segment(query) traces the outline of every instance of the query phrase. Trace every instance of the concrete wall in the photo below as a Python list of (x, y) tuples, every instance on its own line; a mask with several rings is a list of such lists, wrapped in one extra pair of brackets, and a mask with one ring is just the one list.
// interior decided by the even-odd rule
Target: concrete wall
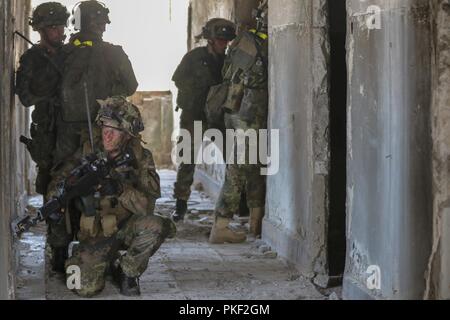
[(266, 214), (263, 225), (263, 238), (282, 256), (294, 263), (303, 274), (315, 278), (321, 284), (326, 282), (327, 269), (326, 256), (327, 251), (326, 228), (328, 213), (329, 148), (328, 143), (329, 91), (327, 66), (329, 57), (329, 49), (327, 21), (327, 2), (323, 0), (269, 0), (270, 86), (269, 125), (271, 129), (280, 129), (280, 170), (278, 174), (268, 177), (266, 209)]
[(450, 299), (450, 190), (449, 186), (450, 176), (450, 168), (449, 164), (450, 156), (450, 51), (450, 1), (439, 0), (430, 2), (433, 20), (432, 25), (433, 56), (432, 81), (433, 89), (431, 110), (433, 139), (433, 249), (430, 257), (427, 278), (427, 287), (426, 298)]
[[(450, 222), (448, 218), (450, 210), (449, 173), (450, 138), (449, 87), (450, 76), (449, 19), (450, 5), (448, 0), (347, 0), (347, 73), (348, 79), (347, 118), (347, 189), (346, 222), (347, 254), (343, 293), (345, 298), (416, 299), (423, 298), (450, 298)], [(269, 127), (280, 130), (280, 173), (268, 178), (266, 212), (263, 227), (263, 237), (281, 256), (286, 258), (319, 284), (326, 284), (329, 268), (327, 258), (329, 207), (330, 138), (328, 129), (330, 113), (330, 49), (328, 34), (327, 0), (269, 0), (270, 84)], [(192, 34), (199, 34), (202, 23), (219, 12), (225, 17), (236, 15), (230, 1), (201, 1), (191, 1)], [(380, 267), (381, 289), (369, 289), (367, 269), (372, 266)], [(371, 14), (367, 11), (372, 4), (380, 8), (381, 29), (369, 29)], [(218, 167), (204, 167), (198, 174), (207, 176), (220, 187), (221, 182)]]
[(0, 258), (0, 299), (14, 298), (15, 274), (15, 269), (18, 258), (14, 249), (10, 226), (13, 218), (23, 211), (26, 192), (27, 163), (30, 163), (24, 147), (19, 142), (19, 135), (27, 133), (29, 122), (28, 112), (21, 106), (15, 102), (13, 85), (14, 81), (14, 67), (24, 49), (24, 41), (12, 38), (15, 29), (27, 34), (28, 30), (25, 19), (29, 15), (30, 1), (22, 0), (0, 1), (0, 68), (1, 72), (0, 93), (0, 127), (2, 131), (0, 138)]
[[(425, 291), (425, 272), (431, 246), (431, 143), (430, 110), (431, 86), (430, 78), (431, 66), (431, 41), (429, 7), (429, 0), (375, 0), (368, 2), (349, 0), (347, 4), (348, 20), (347, 53), (348, 75), (348, 160), (347, 193), (347, 258), (343, 293), (345, 298), (420, 299)], [(368, 5), (378, 5), (381, 9), (381, 29), (367, 29), (367, 11)], [(381, 273), (381, 288), (369, 290), (366, 285), (369, 274), (365, 272), (372, 265), (379, 266)]]
[(158, 169), (172, 167), (171, 153), (172, 149), (172, 144), (171, 137), (173, 129), (173, 114), (172, 93), (169, 91), (137, 92), (131, 97), (132, 102), (139, 107), (142, 116), (145, 128), (144, 132), (142, 134), (143, 139), (145, 142), (144, 147), (152, 151), (153, 157)]

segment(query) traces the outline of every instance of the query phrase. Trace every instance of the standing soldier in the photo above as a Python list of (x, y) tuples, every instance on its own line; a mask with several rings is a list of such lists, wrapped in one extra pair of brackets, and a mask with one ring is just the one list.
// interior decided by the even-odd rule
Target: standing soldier
[(25, 52), (20, 60), (20, 66), (17, 72), (16, 81), (16, 92), (20, 100), (25, 107), (35, 106), (32, 116), (32, 122), (30, 128), (31, 140), (21, 139), (26, 144), (32, 158), (37, 165), (38, 172), (35, 184), (37, 193), (46, 195), (48, 185), (50, 181), (50, 171), (53, 165), (52, 154), (55, 148), (55, 114), (58, 108), (58, 84), (61, 80), (61, 73), (62, 66), (60, 62), (58, 53), (62, 46), (65, 38), (64, 30), (70, 14), (64, 6), (56, 2), (46, 2), (35, 8), (29, 23), (35, 31), (40, 33), (40, 42)]
[[(75, 292), (84, 297), (91, 297), (101, 292), (105, 285), (105, 274), (108, 269), (112, 270), (119, 284), (121, 293), (128, 296), (140, 295), (139, 277), (147, 268), (149, 259), (158, 249), (167, 237), (174, 237), (176, 230), (174, 223), (169, 219), (154, 214), (155, 202), (160, 196), (160, 183), (151, 152), (141, 146), (141, 133), (144, 129), (139, 109), (130, 103), (123, 97), (113, 97), (98, 101), (101, 106), (95, 123), (101, 128), (102, 141), (101, 146), (96, 153), (96, 158), (119, 162), (126, 154), (132, 161), (126, 162), (111, 170), (107, 177), (89, 195), (77, 198), (75, 202), (82, 212), (78, 237), (80, 243), (77, 247), (74, 255), (67, 260), (66, 267), (79, 266), (81, 273), (81, 288), (77, 288)], [(52, 194), (57, 196), (56, 185), (64, 179), (85, 159), (92, 157), (89, 142), (86, 142), (84, 147), (79, 149), (73, 158), (78, 160), (66, 161), (51, 186)], [(121, 255), (118, 250), (126, 250)]]
[[(79, 32), (73, 35), (68, 43), (62, 49), (65, 58), (61, 92), (62, 103), (60, 115), (57, 120), (57, 133), (55, 159), (56, 165), (70, 156), (89, 138), (89, 119), (92, 121), (99, 109), (96, 99), (103, 99), (116, 95), (131, 96), (136, 91), (138, 84), (131, 63), (122, 48), (103, 41), (102, 37), (106, 29), (106, 24), (110, 24), (109, 15), (109, 9), (96, 0), (82, 1), (73, 11), (74, 18), (72, 22)], [(98, 128), (94, 133), (94, 138), (99, 138)]]
[[(268, 54), (267, 15), (268, 7), (267, 0), (261, 1), (256, 14), (257, 27), (242, 32), (230, 48), (223, 71), (224, 80), (229, 86), (228, 94), (224, 105), (225, 113), (225, 125), (227, 129), (258, 130), (267, 128), (268, 98)], [(230, 220), (238, 210), (242, 192), (246, 192), (247, 205), (250, 210), (250, 234), (260, 236), (262, 219), (264, 214), (266, 182), (260, 171), (261, 164), (227, 164), (225, 180), (215, 210), (215, 219), (209, 239), (210, 243), (222, 243), (226, 242), (237, 243), (245, 241), (246, 233), (233, 231), (229, 225)], [(250, 142), (246, 140), (245, 145), (246, 155), (251, 147), (257, 147), (257, 144), (250, 146)]]
[[(174, 187), (174, 196), (177, 200), (176, 205), (176, 209), (172, 216), (175, 222), (182, 220), (187, 211), (187, 202), (190, 196), (195, 169), (195, 158), (198, 153), (194, 149), (194, 121), (202, 121), (202, 132), (206, 130), (206, 122), (208, 122), (205, 113), (205, 106), (210, 88), (222, 82), (222, 76), (221, 72), (224, 62), (226, 49), (228, 45), (236, 36), (236, 32), (235, 25), (230, 21), (218, 18), (214, 18), (207, 22), (200, 36), (208, 41), (207, 46), (196, 48), (186, 54), (177, 68), (172, 79), (179, 90), (177, 100), (177, 108), (182, 109), (180, 121), (180, 128), (188, 131), (191, 135), (191, 164), (181, 163), (178, 170), (177, 177)], [(208, 125), (210, 128), (217, 127), (217, 125), (209, 121)]]

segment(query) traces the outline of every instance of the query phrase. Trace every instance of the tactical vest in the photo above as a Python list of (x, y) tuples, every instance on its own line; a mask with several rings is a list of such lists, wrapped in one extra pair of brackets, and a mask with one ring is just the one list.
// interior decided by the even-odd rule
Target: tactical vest
[[(129, 96), (134, 93), (137, 87), (137, 83), (127, 57), (121, 48), (100, 40), (81, 40), (77, 37), (73, 37), (70, 43), (63, 48), (66, 55), (64, 74), (62, 81), (62, 103), (61, 117), (64, 122), (75, 123), (84, 122), (88, 121), (87, 110), (89, 108), (91, 121), (94, 121), (96, 115), (99, 109), (96, 99), (105, 99), (110, 96), (119, 95)], [(121, 73), (124, 69), (129, 69), (127, 73), (133, 75), (127, 80)]]
[(224, 69), (224, 83), (228, 85), (228, 92), (222, 106), (227, 112), (237, 114), (240, 119), (248, 123), (252, 123), (261, 128), (266, 126), (268, 107), (268, 52), (267, 35), (255, 30), (250, 30), (243, 33), (234, 42), (226, 59)]
[[(105, 237), (109, 237), (115, 234), (124, 223), (134, 214), (146, 215), (149, 212), (132, 212), (124, 208), (117, 196), (110, 196), (96, 197), (94, 195), (78, 199), (78, 206), (82, 214), (80, 222), (80, 232), (79, 236), (80, 240), (90, 238)], [(154, 165), (153, 157), (150, 151), (142, 147), (138, 139), (133, 139), (128, 147), (126, 152), (131, 153), (136, 160), (131, 164), (122, 166), (114, 169), (111, 173), (111, 177), (120, 181), (124, 184), (130, 184), (137, 190), (141, 192), (146, 191), (146, 195), (156, 199), (161, 196), (159, 176), (157, 174)], [(132, 202), (137, 199), (122, 199), (121, 201)], [(89, 144), (84, 144), (84, 150), (90, 150)], [(151, 168), (142, 167), (147, 165), (151, 165)], [(139, 204), (135, 203), (136, 208), (139, 208)], [(144, 207), (139, 209), (145, 211)]]

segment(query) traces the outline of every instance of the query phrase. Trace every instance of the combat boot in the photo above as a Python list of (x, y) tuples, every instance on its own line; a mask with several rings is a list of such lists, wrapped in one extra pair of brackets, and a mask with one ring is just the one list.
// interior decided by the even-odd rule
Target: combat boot
[(173, 212), (172, 217), (172, 218), (174, 222), (178, 222), (184, 219), (184, 217), (187, 212), (187, 201), (181, 199), (177, 199), (176, 204), (176, 210)]
[(234, 243), (243, 243), (246, 239), (246, 234), (243, 232), (238, 232), (234, 231), (229, 227), (229, 223), (231, 219), (218, 216), (216, 216), (210, 235), (209, 242), (213, 244)]
[(123, 295), (131, 297), (135, 296), (139, 296), (141, 294), (140, 290), (139, 277), (129, 277), (125, 274), (120, 266), (119, 265), (117, 272), (118, 273), (117, 280), (119, 282), (120, 292)]
[(52, 250), (52, 257), (51, 262), (52, 270), (59, 273), (65, 273), (65, 263), (68, 256), (67, 248), (65, 247), (53, 247)]
[(249, 230), (250, 234), (256, 237), (260, 236), (262, 231), (262, 220), (264, 216), (264, 207), (261, 207), (257, 208), (250, 208)]

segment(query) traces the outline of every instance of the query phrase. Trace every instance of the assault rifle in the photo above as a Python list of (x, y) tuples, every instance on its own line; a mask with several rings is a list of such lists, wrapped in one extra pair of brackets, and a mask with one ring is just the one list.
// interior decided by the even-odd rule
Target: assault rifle
[(94, 193), (97, 187), (110, 173), (112, 169), (131, 163), (134, 159), (128, 152), (117, 160), (111, 160), (104, 158), (100, 158), (95, 155), (91, 155), (83, 160), (81, 165), (73, 170), (66, 179), (58, 185), (59, 195), (50, 200), (42, 207), (38, 209), (36, 218), (28, 216), (19, 221), (15, 227), (16, 234), (20, 237), (22, 233), (28, 231), (31, 227), (36, 225), (40, 222), (48, 219), (54, 221), (60, 221), (69, 202), (75, 198), (80, 197), (87, 196)]

